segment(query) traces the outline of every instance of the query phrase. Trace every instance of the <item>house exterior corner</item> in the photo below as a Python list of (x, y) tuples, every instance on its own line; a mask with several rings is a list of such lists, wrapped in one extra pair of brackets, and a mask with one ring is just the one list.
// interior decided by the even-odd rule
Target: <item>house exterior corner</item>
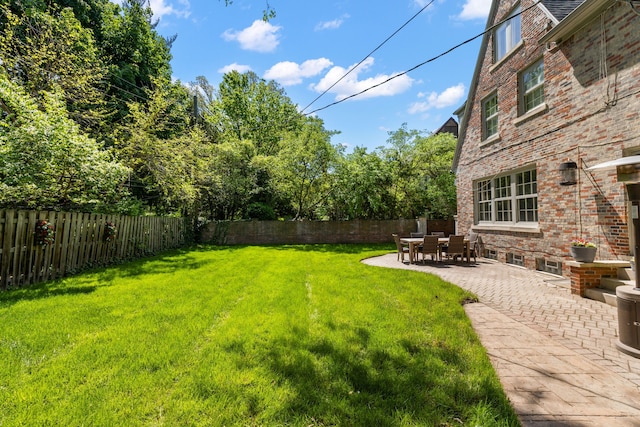
[[(555, 2), (494, 0), (463, 115), (454, 164), (457, 180), (458, 210), (458, 230), (478, 232), (482, 238), (485, 256), (509, 263), (566, 276), (570, 272), (562, 266), (570, 260), (569, 247), (574, 238), (584, 238), (598, 245), (597, 259), (628, 260), (631, 256), (630, 206), (623, 182), (619, 181), (615, 169), (587, 170), (592, 166), (605, 161), (640, 153), (640, 13), (627, 3), (598, 0)], [(561, 164), (575, 163), (575, 181), (563, 181)]]

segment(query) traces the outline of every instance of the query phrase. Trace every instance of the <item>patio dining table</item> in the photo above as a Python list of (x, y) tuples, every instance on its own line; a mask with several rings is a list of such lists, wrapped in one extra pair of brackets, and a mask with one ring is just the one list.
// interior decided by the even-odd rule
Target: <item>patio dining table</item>
[[(405, 238), (400, 238), (400, 242), (408, 245), (409, 249), (409, 253), (410, 263), (414, 263), (414, 255), (416, 255), (418, 247), (424, 242), (424, 238), (414, 238), (409, 237)], [(470, 242), (466, 237), (464, 240), (465, 250), (467, 262), (471, 261), (470, 260)], [(440, 237), (438, 241), (440, 248), (441, 248), (449, 243), (449, 238), (445, 237), (445, 238)]]

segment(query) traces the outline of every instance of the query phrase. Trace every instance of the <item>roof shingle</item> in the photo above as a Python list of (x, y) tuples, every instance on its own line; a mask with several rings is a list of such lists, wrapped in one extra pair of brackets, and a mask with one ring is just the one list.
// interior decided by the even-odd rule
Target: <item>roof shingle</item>
[(572, 12), (586, 0), (541, 0), (542, 3), (547, 9), (559, 22), (561, 21)]

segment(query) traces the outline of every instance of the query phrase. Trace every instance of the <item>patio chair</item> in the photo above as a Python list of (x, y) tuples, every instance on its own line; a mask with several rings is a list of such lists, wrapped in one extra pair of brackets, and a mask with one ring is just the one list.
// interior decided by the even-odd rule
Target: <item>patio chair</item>
[(431, 255), (431, 261), (440, 261), (440, 257), (439, 236), (424, 236), (424, 241), (421, 248), (422, 258), (423, 263), (426, 255)]
[[(431, 235), (437, 236), (440, 238), (445, 238), (445, 233), (441, 231), (433, 231), (435, 232), (431, 232)], [(440, 246), (441, 255), (443, 251), (446, 252), (447, 244), (445, 243)]]
[(401, 260), (404, 264), (404, 256), (405, 254), (409, 255), (409, 248), (401, 243), (398, 234), (391, 234), (394, 238), (397, 248), (398, 253), (397, 254), (397, 260)]
[(477, 257), (480, 252), (479, 247), (479, 237), (478, 233), (473, 232), (469, 232), (467, 238), (469, 242), (469, 248), (470, 256), (473, 256), (475, 264)]
[(410, 235), (412, 238), (419, 238), (424, 237), (424, 233), (414, 232), (410, 233)]
[(446, 249), (442, 250), (447, 254), (447, 258), (453, 257), (454, 261), (457, 256), (460, 256), (463, 260), (464, 256), (465, 247), (464, 242), (465, 235), (450, 235), (448, 244)]

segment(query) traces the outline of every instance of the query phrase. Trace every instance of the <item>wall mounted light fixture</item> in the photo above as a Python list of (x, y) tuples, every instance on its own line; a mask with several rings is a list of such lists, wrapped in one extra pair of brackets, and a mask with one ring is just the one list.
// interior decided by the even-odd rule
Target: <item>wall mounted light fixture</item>
[(577, 184), (577, 176), (578, 168), (576, 162), (565, 162), (561, 163), (559, 169), (561, 177), (560, 181), (560, 185), (565, 185), (565, 186)]

